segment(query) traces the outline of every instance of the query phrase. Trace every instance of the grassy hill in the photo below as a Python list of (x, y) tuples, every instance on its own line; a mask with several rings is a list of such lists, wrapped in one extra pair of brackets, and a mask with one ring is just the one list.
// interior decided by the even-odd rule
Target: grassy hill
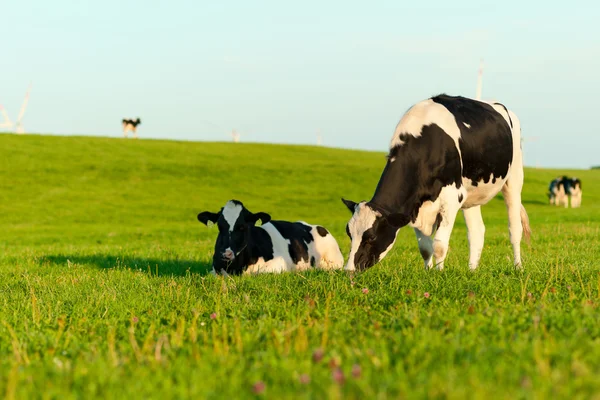
[[(276, 219), (304, 220), (326, 226), (336, 236), (346, 256), (349, 245), (344, 229), (350, 215), (339, 198), (370, 199), (385, 162), (384, 154), (302, 146), (208, 143), (69, 137), (0, 135), (0, 391), (10, 398), (127, 397), (253, 397), (256, 382), (266, 384), (261, 395), (270, 398), (326, 397), (363, 398), (432, 397), (436, 398), (495, 397), (584, 397), (600, 391), (600, 326), (597, 321), (600, 279), (600, 171), (527, 170), (523, 196), (533, 230), (532, 245), (523, 249), (525, 271), (517, 273), (511, 266), (505, 206), (500, 196), (482, 209), (487, 232), (480, 270), (472, 274), (467, 269), (468, 248), (462, 216), (457, 219), (445, 272), (424, 272), (412, 229), (403, 229), (392, 253), (379, 265), (351, 280), (346, 274), (315, 271), (277, 276), (222, 278), (207, 276), (216, 233), (195, 220), (199, 211), (216, 210), (232, 197), (243, 201), (250, 210), (268, 212)], [(546, 191), (549, 181), (560, 174), (576, 174), (583, 182), (583, 208), (561, 209), (547, 205)], [(315, 362), (312, 354), (322, 348), (323, 360)]]

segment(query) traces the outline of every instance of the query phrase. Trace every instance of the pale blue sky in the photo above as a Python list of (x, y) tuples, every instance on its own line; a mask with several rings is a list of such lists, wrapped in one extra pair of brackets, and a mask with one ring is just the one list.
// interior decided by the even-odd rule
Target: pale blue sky
[(600, 91), (600, 4), (596, 1), (545, 2), (507, 1), (496, 2), (435, 0), (418, 2), (384, 1), (304, 1), (295, 3), (278, 1), (133, 1), (1, 0), (0, 101), (15, 119), (29, 81), (34, 85), (24, 124), (28, 131), (41, 133), (121, 136), (121, 118), (141, 116), (141, 137), (220, 141), (230, 140), (228, 134), (233, 127), (242, 133), (242, 141), (314, 144), (320, 128), (325, 145), (385, 151), (396, 123), (410, 104), (440, 92), (474, 97), (479, 58), (485, 58), (483, 98), (501, 101), (520, 115), (524, 136), (538, 139), (525, 144), (525, 165), (584, 168), (600, 164), (600, 132), (596, 96)]

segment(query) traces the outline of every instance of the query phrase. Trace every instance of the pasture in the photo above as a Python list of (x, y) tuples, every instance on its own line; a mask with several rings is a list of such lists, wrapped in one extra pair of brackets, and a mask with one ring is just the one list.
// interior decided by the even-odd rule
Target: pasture
[[(346, 258), (349, 246), (344, 227), (350, 216), (339, 198), (370, 199), (385, 162), (384, 154), (317, 147), (63, 137), (0, 135), (0, 393), (7, 398), (390, 398), (590, 398), (600, 393), (600, 171), (526, 170), (523, 198), (533, 232), (530, 246), (523, 244), (524, 271), (515, 271), (512, 265), (505, 207), (500, 196), (482, 208), (487, 239), (478, 271), (468, 271), (468, 244), (462, 215), (457, 218), (444, 271), (424, 271), (412, 229), (402, 229), (393, 251), (382, 263), (351, 279), (345, 272), (313, 271), (281, 275), (223, 278), (208, 275), (217, 228), (208, 229), (195, 219), (199, 211), (215, 211), (231, 198), (239, 199), (253, 212), (266, 211), (275, 219), (303, 220), (324, 225), (338, 240)], [(563, 173), (580, 177), (584, 185), (581, 209), (564, 209), (547, 205), (546, 189), (550, 180)]]

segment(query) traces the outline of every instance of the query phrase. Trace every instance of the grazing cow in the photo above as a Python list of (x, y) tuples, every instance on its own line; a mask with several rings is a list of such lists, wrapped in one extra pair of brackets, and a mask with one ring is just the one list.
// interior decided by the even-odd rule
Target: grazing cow
[(573, 208), (577, 208), (581, 206), (582, 196), (582, 187), (580, 179), (573, 177), (571, 180), (570, 189), (569, 193), (571, 198), (571, 207)]
[(127, 133), (128, 131), (132, 131), (134, 138), (137, 138), (137, 126), (141, 124), (141, 122), (140, 118), (138, 118), (134, 120), (132, 119), (124, 119), (122, 120), (123, 130), (124, 137), (127, 137)]
[(572, 209), (580, 207), (582, 198), (582, 191), (581, 182), (577, 177), (570, 178), (566, 176), (555, 178), (549, 185), (549, 194), (550, 204), (569, 208), (569, 198), (570, 200)]
[(556, 178), (549, 184), (549, 194), (550, 204), (560, 206), (568, 207), (569, 203), (569, 191), (571, 182), (570, 178), (565, 176)]
[[(326, 269), (342, 269), (344, 261), (340, 249), (334, 237), (324, 227), (300, 222), (273, 221), (269, 214), (261, 212), (255, 214), (246, 209), (240, 201), (230, 199), (218, 213), (204, 212), (198, 214), (198, 220), (207, 226), (209, 222), (217, 224), (219, 231), (216, 242), (213, 258), (213, 273), (224, 272), (230, 274), (274, 272), (275, 273), (296, 270), (304, 270), (312, 267)], [(256, 227), (255, 223), (260, 219), (263, 225)]]
[(400, 228), (407, 225), (414, 229), (426, 270), (432, 267), (434, 258), (438, 269), (443, 269), (449, 241), (457, 213), (462, 208), (467, 227), (470, 250), (469, 265), (471, 269), (477, 268), (483, 247), (485, 230), (480, 207), (502, 191), (508, 214), (508, 223), (515, 267), (521, 267), (520, 243), (524, 232), (528, 239), (530, 232), (527, 214), (521, 203), (521, 192), (524, 176), (520, 143), (521, 130), (518, 118), (502, 104), (485, 102), (442, 94), (420, 102), (410, 108), (398, 123), (392, 138), (386, 164), (371, 200), (358, 203), (342, 199), (353, 215), (347, 226), (347, 232), (352, 241), (346, 270), (363, 270), (381, 261), (391, 249)]

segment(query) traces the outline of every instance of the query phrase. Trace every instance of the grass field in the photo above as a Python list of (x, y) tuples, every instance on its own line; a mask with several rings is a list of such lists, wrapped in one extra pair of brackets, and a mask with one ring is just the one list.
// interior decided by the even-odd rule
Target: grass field
[[(498, 197), (482, 209), (487, 231), (481, 265), (474, 274), (467, 269), (468, 249), (463, 218), (458, 217), (445, 270), (424, 272), (412, 229), (402, 229), (393, 252), (380, 264), (352, 280), (344, 273), (313, 271), (292, 274), (226, 278), (207, 276), (217, 228), (209, 229), (195, 220), (199, 211), (215, 211), (231, 198), (242, 200), (252, 212), (267, 211), (276, 219), (304, 220), (325, 225), (338, 240), (346, 257), (349, 244), (344, 227), (350, 216), (339, 197), (369, 200), (385, 161), (383, 153), (356, 152), (315, 147), (36, 136), (0, 135), (0, 394), (10, 398), (361, 398), (462, 398), (600, 398), (600, 171), (526, 170), (524, 199), (533, 231), (531, 246), (523, 245), (524, 271), (513, 270), (504, 202)], [(582, 178), (584, 192), (582, 209), (562, 209), (546, 205), (547, 182), (564, 171)]]

